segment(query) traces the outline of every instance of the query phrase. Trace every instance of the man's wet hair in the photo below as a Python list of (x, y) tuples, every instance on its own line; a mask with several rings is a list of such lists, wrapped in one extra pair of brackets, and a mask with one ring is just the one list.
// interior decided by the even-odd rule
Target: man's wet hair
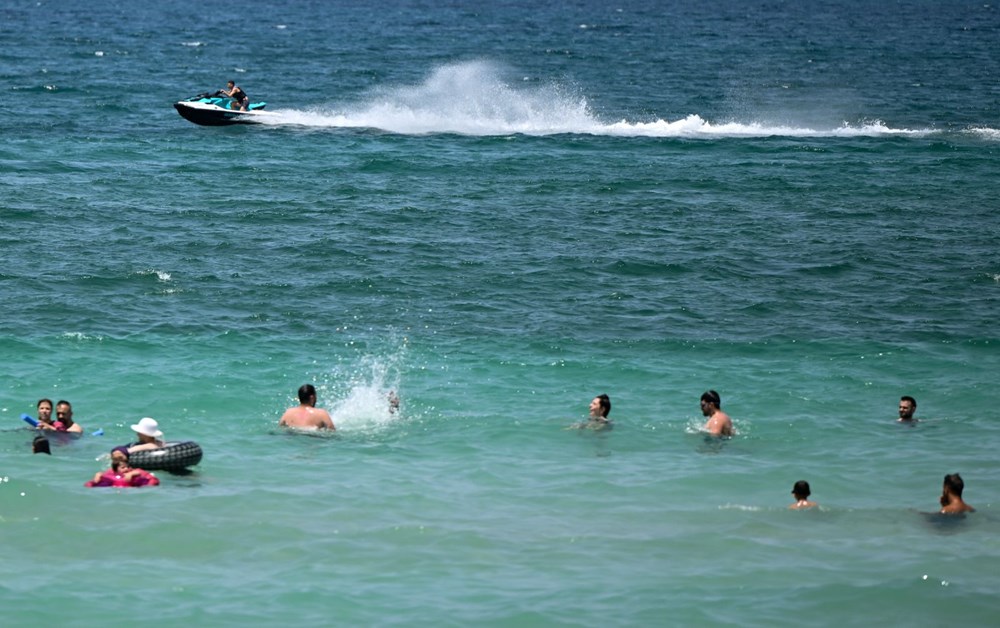
[(795, 483), (793, 487), (792, 493), (797, 496), (805, 497), (809, 497), (811, 493), (810, 486), (808, 482), (804, 480), (800, 480)]
[(911, 396), (902, 396), (900, 399), (901, 403), (903, 401), (907, 401), (911, 403), (914, 409), (917, 407), (917, 403), (915, 399)]
[(310, 384), (303, 384), (298, 390), (298, 397), (300, 402), (304, 403), (308, 402), (311, 398), (316, 396), (316, 390), (314, 386)]
[(955, 473), (953, 474), (949, 474), (944, 477), (944, 484), (949, 490), (953, 494), (960, 498), (961, 498), (964, 488), (964, 482), (959, 473)]
[(609, 396), (606, 394), (601, 394), (596, 397), (599, 400), (599, 404), (601, 408), (601, 416), (606, 418), (610, 412), (611, 406), (611, 402)]
[(714, 404), (717, 407), (721, 407), (721, 399), (718, 393), (714, 390), (709, 390), (701, 395), (701, 401), (702, 401)]

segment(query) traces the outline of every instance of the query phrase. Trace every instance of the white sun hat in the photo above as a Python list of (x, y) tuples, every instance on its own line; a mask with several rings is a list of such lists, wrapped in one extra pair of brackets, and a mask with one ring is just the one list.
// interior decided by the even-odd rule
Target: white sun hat
[(138, 423), (130, 426), (133, 431), (154, 438), (159, 438), (163, 436), (163, 432), (159, 430), (157, 421), (152, 418), (146, 417), (141, 419)]

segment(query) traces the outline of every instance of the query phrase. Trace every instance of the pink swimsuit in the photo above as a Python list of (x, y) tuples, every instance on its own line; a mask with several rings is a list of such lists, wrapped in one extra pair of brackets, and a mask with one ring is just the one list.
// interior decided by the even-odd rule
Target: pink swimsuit
[(88, 487), (132, 487), (155, 486), (159, 484), (159, 479), (147, 471), (140, 469), (132, 469), (129, 471), (136, 471), (140, 472), (130, 480), (126, 480), (123, 476), (113, 469), (109, 469), (103, 472), (98, 482), (89, 481), (84, 484)]

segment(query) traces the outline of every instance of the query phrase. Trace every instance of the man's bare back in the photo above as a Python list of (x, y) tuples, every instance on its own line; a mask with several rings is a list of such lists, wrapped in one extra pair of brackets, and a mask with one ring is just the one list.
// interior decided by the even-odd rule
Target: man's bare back
[(279, 421), (279, 425), (299, 429), (327, 429), (334, 430), (336, 429), (328, 412), (322, 409), (303, 404), (303, 405), (287, 409)]
[(709, 418), (704, 427), (706, 431), (715, 436), (733, 436), (733, 426), (731, 418), (725, 413), (720, 410), (716, 410)]

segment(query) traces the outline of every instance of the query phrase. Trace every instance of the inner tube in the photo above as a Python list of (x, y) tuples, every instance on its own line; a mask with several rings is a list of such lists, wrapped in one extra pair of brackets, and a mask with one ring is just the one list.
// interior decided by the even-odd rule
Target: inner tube
[(138, 468), (146, 470), (162, 470), (172, 472), (183, 472), (188, 467), (196, 465), (201, 461), (203, 454), (201, 447), (193, 441), (167, 443), (161, 448), (139, 451), (129, 454), (129, 465), (134, 468)]

